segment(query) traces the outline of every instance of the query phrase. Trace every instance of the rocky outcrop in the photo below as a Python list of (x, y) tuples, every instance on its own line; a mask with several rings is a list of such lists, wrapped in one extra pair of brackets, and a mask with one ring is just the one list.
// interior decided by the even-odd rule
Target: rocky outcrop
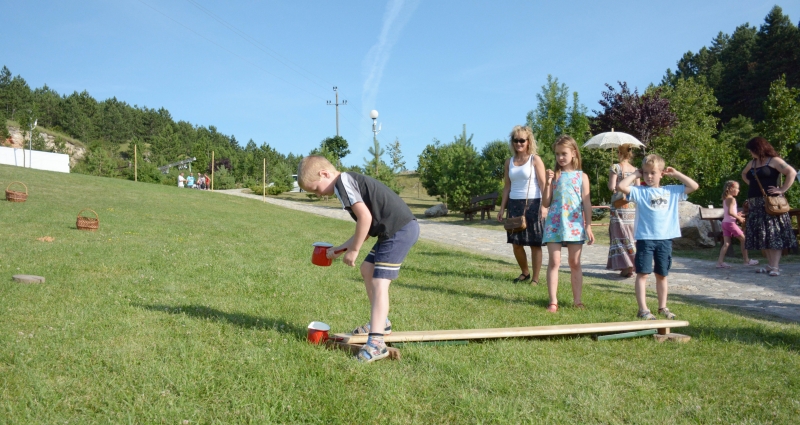
[[(29, 140), (28, 132), (22, 132), (19, 127), (8, 126), (10, 137), (6, 141), (5, 145), (17, 149), (26, 147)], [(73, 144), (67, 140), (64, 140), (65, 144), (64, 148), (64, 152), (59, 152), (69, 155), (70, 159), (70, 168), (76, 165), (79, 160), (83, 158), (86, 152), (84, 148)], [(55, 141), (56, 137), (40, 131), (39, 136), (44, 138), (47, 149), (52, 151), (56, 148)]]
[(429, 207), (423, 214), (427, 217), (439, 217), (448, 215), (448, 210), (446, 206), (442, 203)]
[(682, 237), (672, 241), (675, 248), (684, 249), (692, 249), (700, 247), (714, 247), (714, 240), (707, 234), (712, 230), (710, 222), (700, 218), (699, 211), (699, 205), (686, 201), (679, 202), (679, 220)]

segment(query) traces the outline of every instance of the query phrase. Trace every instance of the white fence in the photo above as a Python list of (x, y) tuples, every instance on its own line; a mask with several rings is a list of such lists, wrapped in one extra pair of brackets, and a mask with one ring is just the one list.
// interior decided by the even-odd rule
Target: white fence
[(70, 172), (69, 161), (69, 155), (63, 154), (39, 151), (32, 151), (20, 149), (4, 147), (0, 147), (0, 164), (19, 166), (30, 168), (68, 173)]

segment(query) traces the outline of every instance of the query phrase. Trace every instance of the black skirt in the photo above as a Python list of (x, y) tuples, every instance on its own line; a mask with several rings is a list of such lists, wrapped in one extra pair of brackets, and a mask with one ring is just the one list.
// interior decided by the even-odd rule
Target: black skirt
[(777, 250), (789, 249), (797, 247), (797, 241), (793, 231), (789, 214), (785, 213), (779, 216), (773, 216), (767, 213), (764, 204), (764, 200), (762, 196), (754, 197), (748, 199), (748, 214), (746, 219), (745, 238), (745, 248), (748, 250), (760, 250), (764, 249)]
[[(541, 198), (527, 200), (528, 208), (525, 214), (527, 227), (524, 231), (513, 233), (507, 233), (507, 243), (524, 246), (532, 246), (541, 247), (543, 234), (543, 221), (540, 216), (540, 212)], [(520, 217), (525, 209), (526, 199), (509, 199), (507, 205), (508, 217)]]

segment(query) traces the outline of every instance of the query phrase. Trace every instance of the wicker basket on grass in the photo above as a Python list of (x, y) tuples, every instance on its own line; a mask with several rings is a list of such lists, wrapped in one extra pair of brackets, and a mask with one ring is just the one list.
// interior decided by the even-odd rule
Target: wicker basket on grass
[[(6, 200), (10, 202), (25, 202), (28, 196), (28, 189), (26, 185), (21, 182), (15, 181), (10, 183), (7, 187), (5, 191), (6, 196)], [(10, 187), (16, 183), (22, 185), (25, 189), (25, 193), (17, 191), (11, 190), (10, 191)]]
[[(77, 218), (76, 227), (81, 230), (97, 230), (99, 227), (99, 216), (93, 209), (85, 208), (79, 212)], [(93, 213), (96, 217), (87, 217), (80, 215), (85, 211), (89, 211)]]

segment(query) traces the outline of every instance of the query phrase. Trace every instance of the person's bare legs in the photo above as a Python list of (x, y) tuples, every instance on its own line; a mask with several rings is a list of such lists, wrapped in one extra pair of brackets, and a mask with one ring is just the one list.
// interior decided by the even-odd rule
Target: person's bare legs
[(547, 283), (549, 299), (549, 304), (558, 304), (557, 296), (558, 282), (558, 271), (560, 266), (561, 256), (561, 251), (562, 243), (548, 243), (547, 245), (549, 257), (547, 272)]
[(363, 262), (361, 266), (361, 273), (365, 283), (365, 287), (370, 303), (371, 308), (370, 317), (370, 332), (379, 333), (383, 333), (386, 325), (389, 309), (389, 294), (388, 292), (391, 280), (383, 278), (373, 278), (374, 264), (367, 262)]
[(649, 274), (637, 273), (636, 277), (635, 290), (635, 294), (639, 309), (640, 312), (649, 311), (646, 302), (646, 283), (648, 275)]
[(666, 276), (659, 275), (658, 273), (655, 273), (656, 281), (656, 286), (658, 302), (658, 307), (659, 311), (666, 308), (667, 306), (668, 284), (668, 280)]
[(736, 237), (740, 242), (740, 246), (743, 258), (744, 264), (747, 265), (750, 261), (748, 253), (748, 251), (745, 247), (745, 238), (742, 234)]
[(782, 250), (768, 249), (764, 250), (768, 261), (769, 267), (777, 272), (779, 269), (779, 264), (782, 253)]
[(542, 264), (542, 247), (532, 246), (531, 249), (531, 261), (532, 271), (531, 275), (532, 283), (538, 283)]
[[(526, 253), (524, 247), (525, 246), (520, 245), (512, 244), (514, 256), (521, 270), (521, 274), (526, 275), (530, 275), (529, 271)], [(541, 255), (540, 257), (540, 267), (541, 265)]]
[(568, 254), (568, 262), (570, 269), (571, 276), (570, 277), (573, 295), (573, 303), (576, 305), (582, 304), (581, 300), (582, 296), (582, 269), (580, 260), (583, 244), (567, 244)]
[(721, 248), (720, 251), (718, 260), (717, 265), (720, 266), (724, 264), (724, 258), (731, 244), (731, 238), (728, 236), (723, 236), (723, 243)]

